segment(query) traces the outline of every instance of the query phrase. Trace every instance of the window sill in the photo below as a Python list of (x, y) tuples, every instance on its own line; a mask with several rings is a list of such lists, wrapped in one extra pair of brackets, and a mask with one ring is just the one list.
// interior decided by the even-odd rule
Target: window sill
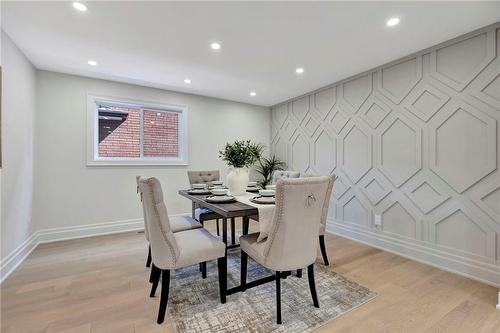
[(181, 160), (176, 161), (176, 160), (172, 161), (166, 160), (142, 160), (138, 161), (130, 160), (93, 160), (91, 161), (87, 161), (87, 166), (92, 167), (100, 167), (98, 166), (107, 167), (134, 166), (146, 166), (144, 167), (153, 166), (188, 166), (187, 161)]

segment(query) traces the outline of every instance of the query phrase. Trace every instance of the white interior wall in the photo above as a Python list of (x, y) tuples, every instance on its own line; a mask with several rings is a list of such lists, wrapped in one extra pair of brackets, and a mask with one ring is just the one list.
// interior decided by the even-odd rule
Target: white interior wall
[[(39, 115), (36, 122), (35, 167), (34, 220), (38, 229), (75, 227), (92, 224), (124, 221), (140, 218), (142, 213), (135, 190), (135, 174), (157, 176), (164, 186), (165, 199), (170, 214), (190, 212), (191, 206), (189, 201), (178, 195), (177, 190), (188, 187), (187, 170), (218, 169), (225, 175), (228, 167), (218, 158), (218, 151), (229, 141), (240, 139), (249, 139), (269, 145), (270, 141), (270, 112), (268, 108), (204, 97), (126, 84), (43, 71), (39, 71), (37, 77), (37, 104)], [(86, 166), (86, 118), (88, 94), (102, 96), (107, 96), (158, 103), (186, 105), (188, 110), (189, 167), (90, 167)]]
[(1, 194), (1, 249), (2, 267), (10, 254), (24, 242), (28, 239), (35, 229), (32, 220), (33, 174), (34, 155), (33, 150), (35, 106), (35, 84), (36, 70), (30, 62), (2, 30), (1, 35), (2, 73), (2, 171)]

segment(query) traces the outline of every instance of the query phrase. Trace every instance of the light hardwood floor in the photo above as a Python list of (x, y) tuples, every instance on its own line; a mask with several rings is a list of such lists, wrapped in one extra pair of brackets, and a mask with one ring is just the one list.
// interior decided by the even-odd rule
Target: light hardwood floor
[[(26, 332), (63, 332), (67, 333), (92, 332), (173, 332), (170, 319), (160, 326), (155, 323), (159, 299), (149, 299), (148, 271), (145, 267), (146, 242), (143, 234), (126, 233), (122, 234), (59, 242), (39, 246), (26, 260), (1, 286), (1, 332), (21, 333)], [(352, 241), (332, 235), (326, 235), (327, 247), (331, 262), (331, 269), (376, 291), (378, 295), (374, 300), (330, 322), (314, 332), (500, 332), (500, 312), (495, 309), (497, 290), (493, 287)], [(322, 262), (319, 254), (318, 263)]]

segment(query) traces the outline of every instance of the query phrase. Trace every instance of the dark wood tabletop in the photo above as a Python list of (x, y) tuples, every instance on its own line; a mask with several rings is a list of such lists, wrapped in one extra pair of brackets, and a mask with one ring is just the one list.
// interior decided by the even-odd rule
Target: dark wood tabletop
[(196, 194), (189, 194), (187, 190), (180, 190), (178, 193), (183, 196), (202, 207), (206, 207), (215, 212), (226, 218), (239, 217), (254, 216), (258, 215), (258, 208), (237, 201), (230, 203), (210, 203), (205, 201), (206, 196), (212, 196), (209, 194), (200, 195)]

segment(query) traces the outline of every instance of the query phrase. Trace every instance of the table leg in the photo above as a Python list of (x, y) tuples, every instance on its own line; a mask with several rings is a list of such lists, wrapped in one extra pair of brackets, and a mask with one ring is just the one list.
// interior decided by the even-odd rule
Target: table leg
[(226, 245), (227, 247), (227, 218), (223, 217), (222, 220), (222, 239), (223, 241)]
[(235, 237), (236, 239), (235, 232), (235, 219), (233, 216), (231, 219), (231, 245), (235, 245)]
[(248, 216), (244, 216), (243, 219), (242, 231), (243, 235), (247, 235), (249, 231), (249, 218)]
[(196, 202), (192, 201), (192, 218), (195, 219), (195, 203)]
[(221, 302), (223, 305), (226, 301), (227, 291), (227, 218), (223, 216), (222, 221), (222, 238), (223, 242), (226, 246), (225, 254), (223, 258), (219, 258), (219, 272), (220, 286)]

